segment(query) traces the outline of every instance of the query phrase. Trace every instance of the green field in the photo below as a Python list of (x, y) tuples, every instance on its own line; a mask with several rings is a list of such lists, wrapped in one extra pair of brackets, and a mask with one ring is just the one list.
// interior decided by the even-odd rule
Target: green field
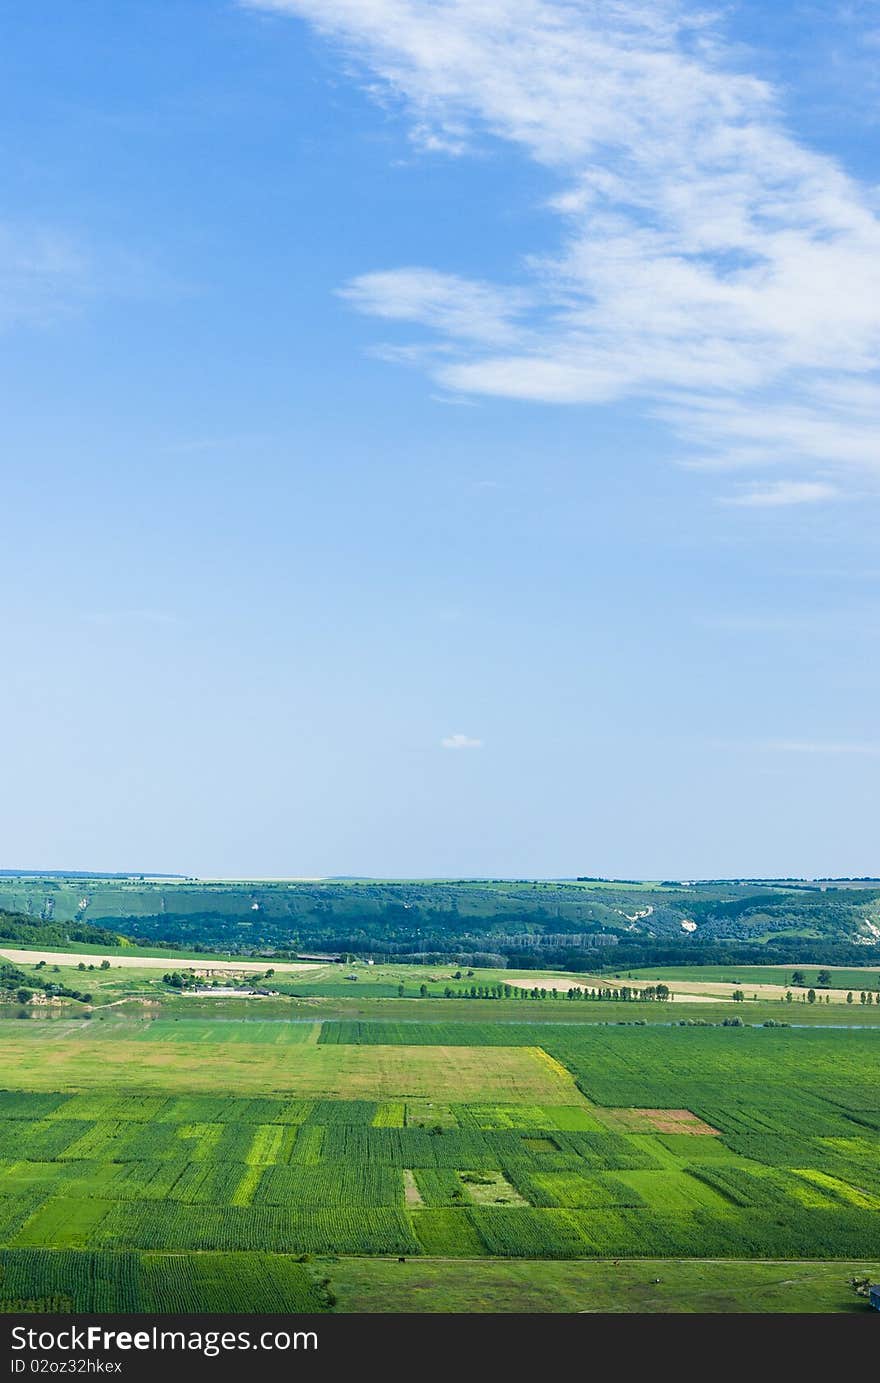
[(485, 1091), (505, 1091), (508, 1099), (562, 1104), (578, 1097), (572, 1078), (548, 1063), (539, 1049), (522, 1046), (484, 1050), (457, 1044), (427, 1049), (423, 1044), (364, 1047), (310, 1043), (311, 1024), (216, 1024), (214, 1037), (207, 1022), (109, 1023), (103, 1026), (71, 1021), (16, 1026), (0, 1045), (0, 1087), (59, 1091), (132, 1087), (143, 1093), (248, 1091), (256, 1095), (280, 1093), (314, 1098), (375, 1099), (407, 1095), (467, 1100), (480, 1098)]
[[(880, 1101), (875, 1030), (492, 1021), (257, 1021), (168, 1015), (158, 1018), (0, 1022), (0, 1303), (29, 1303), (32, 1310), (89, 1310), (89, 1302), (119, 1303), (118, 1309), (278, 1310), (360, 1309), (374, 1291), (393, 1304), (407, 1266), (424, 1310), (459, 1309), (468, 1292), (495, 1309), (736, 1309), (759, 1296), (772, 1309), (850, 1309), (843, 1268), (826, 1262), (869, 1262), (880, 1239)], [(816, 1268), (788, 1272), (739, 1260), (812, 1260)], [(660, 1257), (672, 1263), (666, 1285), (634, 1260)], [(692, 1259), (730, 1260), (699, 1276)], [(633, 1260), (620, 1274), (599, 1263)]]
[(870, 1308), (850, 1287), (851, 1276), (880, 1275), (880, 1263), (869, 1264), (660, 1260), (545, 1261), (409, 1259), (404, 1263), (348, 1257), (326, 1267), (341, 1312), (435, 1312), (554, 1313), (593, 1312), (614, 1313), (839, 1312), (865, 1314)]

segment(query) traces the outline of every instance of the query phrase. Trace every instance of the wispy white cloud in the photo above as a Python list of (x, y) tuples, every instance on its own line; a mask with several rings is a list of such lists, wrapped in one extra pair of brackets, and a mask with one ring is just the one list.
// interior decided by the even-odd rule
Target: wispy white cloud
[(819, 481), (809, 481), (783, 480), (744, 490), (738, 494), (722, 497), (721, 502), (730, 505), (753, 508), (774, 508), (784, 506), (816, 503), (836, 497), (839, 492), (833, 485)]
[(762, 747), (775, 752), (814, 755), (835, 755), (880, 756), (880, 742), (815, 741), (807, 740), (776, 740), (767, 742)]
[(492, 286), (418, 267), (412, 267), (388, 272), (367, 273), (354, 279), (340, 293), (361, 311), (384, 318), (425, 325), (448, 337), (496, 345), (514, 343), (517, 335), (513, 322), (524, 295), (502, 291)]
[(425, 369), (446, 392), (562, 403), (601, 403), (629, 397), (662, 418), (683, 439), (683, 458), (722, 467), (792, 466), (858, 471), (880, 480), (880, 394), (870, 377), (880, 363), (880, 224), (876, 191), (863, 187), (831, 158), (813, 151), (786, 129), (774, 90), (741, 68), (741, 52), (726, 45), (713, 17), (682, 0), (240, 0), (251, 8), (302, 17), (343, 46), (370, 85), (404, 112), (416, 143), (460, 153), (488, 138), (508, 141), (558, 176), (559, 248), (509, 270), (513, 289), (425, 269), (388, 269), (356, 278), (346, 293), (361, 311), (430, 329), (438, 345), (396, 356)]
[(440, 743), (444, 749), (457, 750), (466, 750), (479, 749), (483, 747), (483, 740), (470, 737), (462, 733), (455, 733), (441, 739)]
[(90, 290), (91, 272), (87, 258), (71, 238), (53, 228), (0, 222), (0, 329), (7, 330), (17, 327), (46, 325), (71, 309)]

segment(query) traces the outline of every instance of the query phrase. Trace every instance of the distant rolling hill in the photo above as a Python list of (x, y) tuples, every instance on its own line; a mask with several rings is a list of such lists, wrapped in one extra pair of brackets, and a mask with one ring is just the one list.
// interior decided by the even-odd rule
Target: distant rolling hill
[(600, 880), (463, 880), (391, 881), (359, 879), (233, 881), (49, 874), (28, 877), (9, 872), (0, 877), (0, 907), (8, 916), (4, 926), (29, 930), (42, 945), (122, 935), (141, 943), (152, 941), (241, 952), (311, 948), (379, 954), (402, 959), (433, 955), (472, 957), (475, 964), (558, 965), (584, 970), (643, 962), (716, 963), (724, 958), (789, 963), (800, 959), (850, 964), (880, 962), (880, 881), (741, 880), (691, 883)]

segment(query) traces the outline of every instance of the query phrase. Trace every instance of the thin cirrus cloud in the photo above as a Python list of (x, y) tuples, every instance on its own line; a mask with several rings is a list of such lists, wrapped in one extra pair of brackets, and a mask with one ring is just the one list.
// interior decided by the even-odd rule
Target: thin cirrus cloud
[(835, 486), (819, 481), (786, 481), (773, 482), (757, 487), (745, 490), (738, 494), (724, 497), (721, 502), (741, 507), (760, 508), (775, 508), (784, 506), (816, 503), (830, 499), (839, 493)]
[(440, 743), (444, 749), (457, 750), (471, 750), (483, 748), (483, 740), (470, 737), (462, 733), (454, 733), (441, 739)]
[(874, 195), (831, 158), (812, 150), (786, 128), (774, 88), (743, 70), (741, 50), (726, 42), (714, 16), (681, 0), (366, 0), (239, 0), (248, 8), (301, 17), (343, 48), (373, 92), (398, 104), (418, 145), (459, 156), (489, 139), (506, 141), (558, 177), (558, 246), (510, 269), (519, 286), (470, 280), (426, 265), (366, 271), (342, 290), (354, 307), (371, 315), (428, 329), (431, 339), (390, 350), (387, 358), (421, 366), (448, 395), (503, 397), (549, 403), (600, 404), (631, 398), (680, 439), (682, 461), (714, 468), (797, 469), (797, 480), (813, 482), (815, 470), (880, 479), (880, 392), (869, 378), (880, 362), (880, 225)]
[(89, 292), (91, 284), (91, 268), (80, 248), (65, 234), (52, 228), (0, 222), (0, 329), (9, 330), (18, 327), (44, 326), (67, 312)]
[(874, 757), (880, 755), (880, 743), (874, 742), (775, 740), (767, 743), (765, 747), (770, 751), (784, 753), (815, 755), (850, 755)]
[(340, 294), (362, 312), (391, 320), (420, 322), (453, 339), (502, 345), (516, 343), (517, 331), (514, 320), (524, 296), (447, 274), (416, 268), (405, 268), (394, 271), (363, 274), (341, 290)]

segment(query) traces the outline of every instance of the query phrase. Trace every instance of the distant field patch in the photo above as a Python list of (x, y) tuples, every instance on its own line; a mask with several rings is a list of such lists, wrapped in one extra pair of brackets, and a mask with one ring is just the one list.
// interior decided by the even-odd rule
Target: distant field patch
[(524, 1197), (515, 1189), (500, 1171), (464, 1172), (459, 1175), (470, 1201), (478, 1205), (499, 1205), (524, 1206), (528, 1204)]
[(220, 1019), (159, 1019), (143, 1023), (137, 1036), (144, 1040), (161, 1042), (219, 1044), (234, 1043), (247, 1045), (256, 1043), (286, 1046), (316, 1041), (312, 1031), (317, 1025), (305, 1022), (265, 1021), (250, 1019), (239, 1021)]
[(206, 1093), (211, 1091), (379, 1101), (435, 1096), (465, 1102), (504, 1097), (505, 1102), (573, 1106), (583, 1101), (570, 1075), (535, 1047), (460, 1047), (335, 1045), (266, 1041), (247, 1042), (239, 1029), (236, 1040), (209, 1041), (154, 1037), (146, 1042), (118, 1034), (113, 1042), (91, 1034), (93, 1025), (55, 1023), (36, 1041), (15, 1031), (0, 1047), (0, 1085), (8, 1089), (68, 1091), (110, 1086), (119, 1092)]
[(405, 1123), (407, 1127), (439, 1127), (452, 1129), (458, 1127), (460, 1121), (451, 1105), (427, 1099), (408, 1099), (405, 1105)]
[(372, 1122), (374, 1127), (403, 1127), (406, 1122), (406, 1105), (404, 1101), (386, 1101), (380, 1105)]
[(720, 1131), (705, 1122), (689, 1110), (684, 1109), (612, 1108), (605, 1108), (598, 1111), (599, 1117), (605, 1126), (620, 1132), (677, 1134), (695, 1136), (718, 1136)]
[(420, 1206), (424, 1204), (421, 1193), (413, 1172), (411, 1169), (404, 1169), (403, 1172), (405, 1203), (407, 1207)]
[(473, 1105), (459, 1111), (459, 1122), (464, 1126), (489, 1130), (498, 1129), (517, 1130), (550, 1129), (589, 1132), (602, 1132), (604, 1125), (595, 1118), (585, 1100), (580, 1106), (536, 1106), (527, 1104), (515, 1105)]

